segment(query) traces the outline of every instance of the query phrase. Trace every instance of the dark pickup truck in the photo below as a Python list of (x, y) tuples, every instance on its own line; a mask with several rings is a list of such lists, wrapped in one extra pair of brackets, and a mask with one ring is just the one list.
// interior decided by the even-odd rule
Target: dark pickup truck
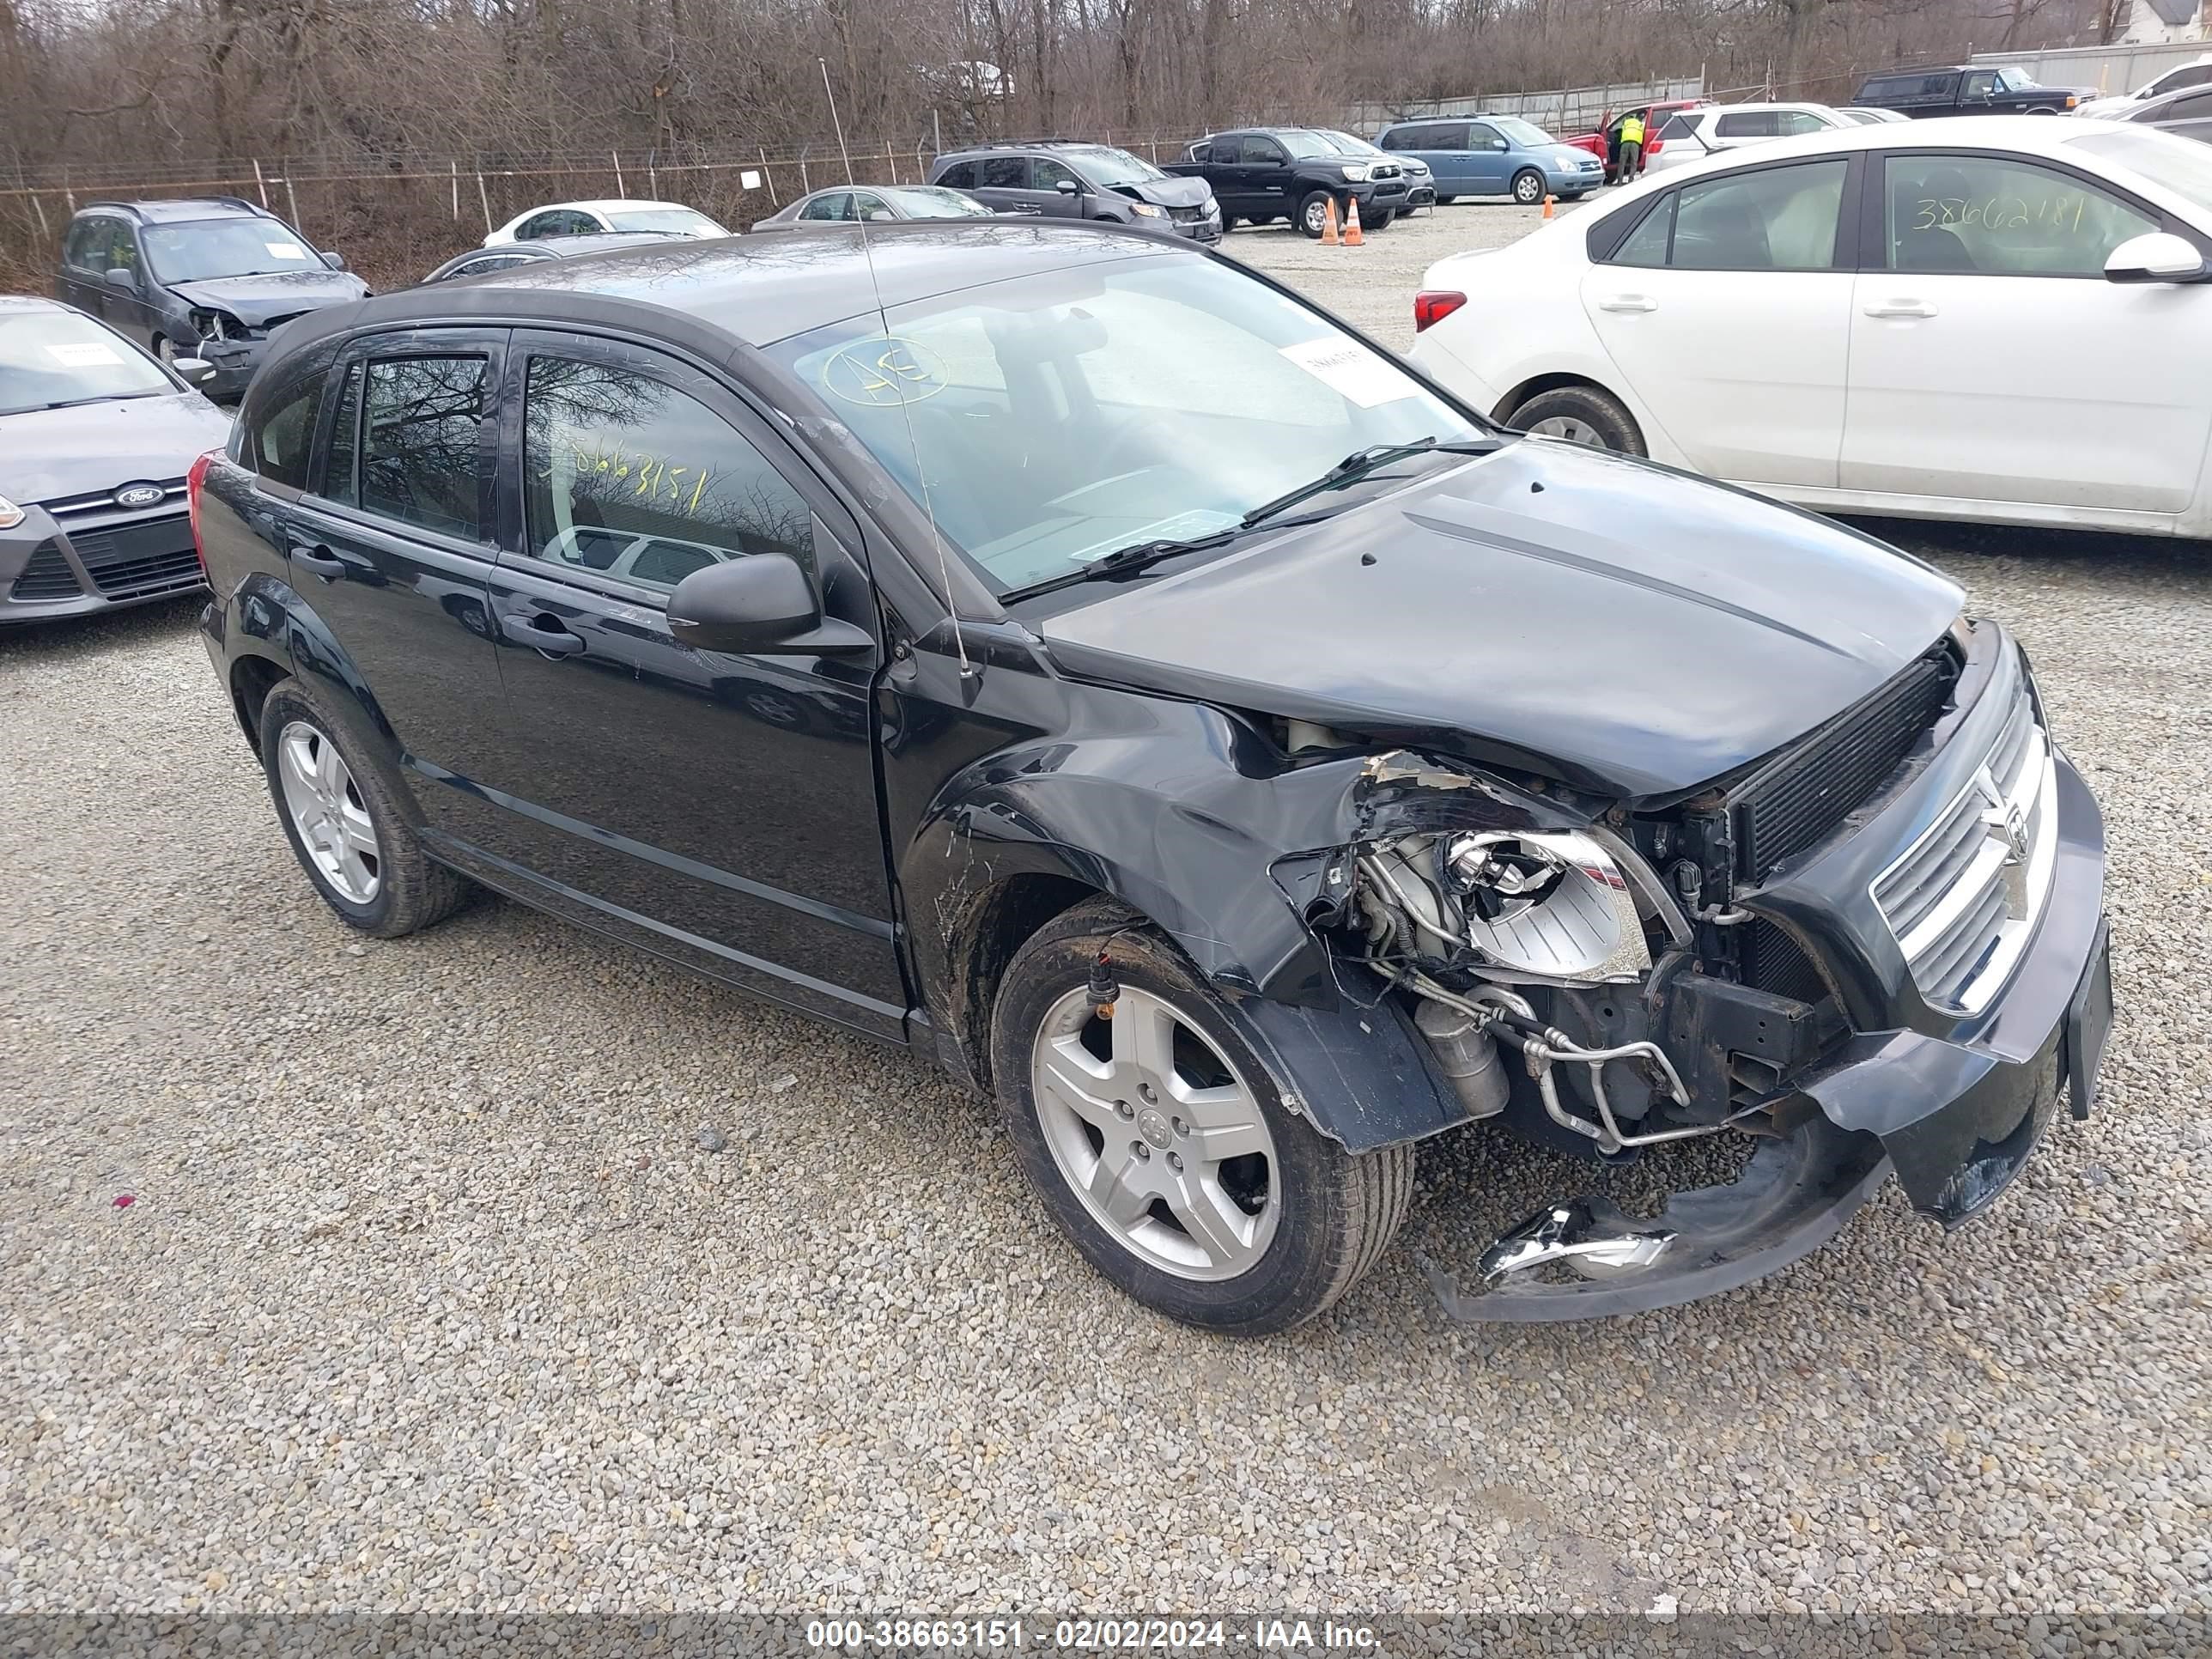
[(1966, 65), (1896, 70), (1873, 76), (1863, 82), (1851, 100), (1852, 106), (1892, 109), (1914, 118), (1975, 113), (2055, 114), (2071, 112), (2096, 94), (2094, 89), (2047, 87), (2036, 83), (2022, 70), (2011, 65), (1995, 67)]
[(1313, 239), (1323, 234), (1328, 203), (1334, 198), (1340, 217), (1356, 202), (1364, 230), (1373, 232), (1389, 225), (1401, 208), (1410, 206), (1409, 182), (1401, 164), (1387, 157), (1349, 155), (1316, 131), (1295, 128), (1269, 127), (1211, 134), (1190, 145), (1180, 159), (1162, 164), (1170, 173), (1206, 179), (1221, 207), (1224, 233), (1240, 221), (1260, 226), (1284, 218)]

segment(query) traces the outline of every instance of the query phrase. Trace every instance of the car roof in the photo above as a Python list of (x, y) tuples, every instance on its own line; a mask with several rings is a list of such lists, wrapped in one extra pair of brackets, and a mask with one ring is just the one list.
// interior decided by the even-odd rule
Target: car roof
[(286, 339), (301, 343), (385, 323), (464, 322), (506, 311), (558, 322), (598, 308), (607, 316), (639, 306), (691, 318), (757, 348), (867, 312), (1008, 278), (1138, 257), (1207, 257), (1188, 240), (1101, 223), (1049, 219), (1007, 221), (995, 218), (880, 222), (864, 229), (826, 226), (810, 235), (684, 239), (567, 258), (538, 260), (457, 283), (412, 287), (355, 304), (313, 311), (286, 328)]
[(1814, 111), (1832, 111), (1838, 107), (1808, 100), (1764, 101), (1717, 105), (1703, 105), (1680, 110), (1679, 113), (1703, 116), (1747, 112)]
[(0, 312), (59, 311), (71, 311), (76, 309), (46, 296), (0, 294)]
[(106, 199), (88, 202), (82, 213), (121, 212), (135, 215), (141, 221), (149, 224), (233, 218), (272, 218), (276, 216), (253, 204), (237, 198), (220, 197), (202, 198), (167, 198), (141, 200)]
[(602, 212), (622, 210), (676, 208), (696, 212), (699, 210), (682, 203), (640, 198), (601, 198), (574, 200), (544, 204), (527, 210), (520, 217), (528, 217), (543, 211), (556, 210), (576, 210)]

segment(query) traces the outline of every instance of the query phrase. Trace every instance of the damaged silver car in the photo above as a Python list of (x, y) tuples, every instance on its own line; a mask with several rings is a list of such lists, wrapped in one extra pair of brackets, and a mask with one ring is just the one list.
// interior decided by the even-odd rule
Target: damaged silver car
[(638, 250), (383, 297), (288, 328), (247, 398), (231, 449), (195, 472), (210, 654), (309, 879), (349, 925), (391, 936), (432, 923), (480, 884), (933, 1060), (996, 1097), (1019, 1162), (1059, 1225), (1108, 1279), (1171, 1316), (1236, 1334), (1279, 1331), (1330, 1307), (1389, 1249), (1426, 1139), (1520, 1133), (1601, 1166), (1646, 1158), (1702, 1170), (1716, 1139), (1748, 1150), (1739, 1176), (1635, 1217), (1571, 1191), (1433, 1280), (1455, 1317), (1534, 1321), (1645, 1310), (1739, 1285), (1820, 1247), (1893, 1174), (1917, 1210), (1948, 1227), (1974, 1217), (2013, 1180), (2062, 1106), (2087, 1113), (2112, 1015), (2099, 808), (2061, 750), (2020, 646), (1924, 564), (1830, 522), (1638, 460), (1498, 429), (1301, 298), (1192, 245), (1092, 225), (894, 225)]

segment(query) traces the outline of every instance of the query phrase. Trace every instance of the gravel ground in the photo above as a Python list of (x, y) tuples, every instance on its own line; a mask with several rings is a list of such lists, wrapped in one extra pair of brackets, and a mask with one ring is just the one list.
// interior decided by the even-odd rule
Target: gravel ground
[[(259, 775), (221, 704), (185, 604), (0, 641), (0, 1608), (35, 1609), (1540, 1608), (2115, 1610), (2203, 1603), (2212, 1534), (2207, 956), (2212, 953), (2212, 576), (2201, 548), (1892, 527), (2019, 629), (2110, 816), (2121, 1011), (2100, 1115), (2056, 1131), (2005, 1204), (1947, 1238), (1887, 1193), (1829, 1250), (1759, 1285), (1691, 1308), (1580, 1327), (1468, 1332), (1435, 1311), (1413, 1252), (1457, 1258), (1582, 1173), (1545, 1155), (1474, 1135), (1433, 1150), (1401, 1247), (1333, 1316), (1281, 1340), (1239, 1346), (1173, 1327), (1109, 1293), (1046, 1228), (985, 1108), (898, 1055), (753, 1006), (511, 905), (487, 902), (408, 942), (357, 941), (315, 902), (277, 832)], [(1231, 244), (1401, 341), (1413, 277), (1436, 253), (1534, 216), (1464, 206), (1392, 228), (1352, 254), (1262, 231)]]

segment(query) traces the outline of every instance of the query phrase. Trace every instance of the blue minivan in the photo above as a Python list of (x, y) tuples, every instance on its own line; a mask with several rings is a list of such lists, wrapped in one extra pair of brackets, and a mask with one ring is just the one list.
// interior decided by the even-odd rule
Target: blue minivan
[(1515, 116), (1497, 115), (1475, 118), (1443, 118), (1400, 122), (1385, 128), (1374, 142), (1383, 150), (1418, 156), (1434, 173), (1437, 202), (1441, 205), (1463, 196), (1503, 196), (1525, 205), (1540, 203), (1547, 193), (1571, 202), (1603, 183), (1603, 166), (1598, 156), (1557, 140), (1540, 128)]

